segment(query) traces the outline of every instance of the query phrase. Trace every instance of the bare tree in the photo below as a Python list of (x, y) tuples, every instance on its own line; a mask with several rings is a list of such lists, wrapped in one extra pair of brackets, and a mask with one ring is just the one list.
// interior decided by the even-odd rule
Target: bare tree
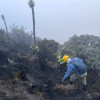
[(1, 15), (2, 20), (3, 19), (5, 26), (7, 34), (8, 32), (8, 30), (7, 25), (5, 20), (5, 16), (3, 15)]
[(32, 16), (33, 24), (33, 30), (34, 40), (34, 44), (36, 47), (36, 42), (35, 29), (35, 16), (34, 9), (34, 5), (35, 5), (33, 0), (29, 0), (29, 4), (28, 2), (30, 9), (31, 7), (32, 12)]

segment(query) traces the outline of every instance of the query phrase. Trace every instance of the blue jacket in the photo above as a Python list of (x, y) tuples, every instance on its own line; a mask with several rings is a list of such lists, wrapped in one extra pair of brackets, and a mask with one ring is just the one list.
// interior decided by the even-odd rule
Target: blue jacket
[[(65, 80), (69, 75), (71, 71), (73, 71), (77, 74), (79, 75), (79, 72), (74, 65), (73, 63), (72, 65), (73, 59), (70, 61), (70, 65), (69, 63), (67, 71), (62, 80)], [(84, 61), (81, 59), (76, 57), (75, 59), (74, 57), (74, 59), (80, 61)]]

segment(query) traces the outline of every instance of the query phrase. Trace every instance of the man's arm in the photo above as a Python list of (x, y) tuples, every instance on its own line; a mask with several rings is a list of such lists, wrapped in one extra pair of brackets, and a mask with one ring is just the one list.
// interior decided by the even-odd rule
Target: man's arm
[(73, 69), (71, 64), (69, 64), (67, 71), (62, 80), (63, 81), (67, 78), (72, 70)]

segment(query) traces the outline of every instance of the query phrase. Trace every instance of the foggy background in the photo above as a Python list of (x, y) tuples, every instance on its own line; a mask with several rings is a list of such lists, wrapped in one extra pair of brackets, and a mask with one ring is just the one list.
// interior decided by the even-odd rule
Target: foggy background
[[(69, 39), (67, 38), (69, 38), (75, 34), (79, 35), (82, 34), (89, 34), (93, 35), (100, 36), (100, 0), (35, 0), (35, 12), (36, 30), (36, 36), (42, 38), (53, 39), (57, 41), (58, 42), (63, 43)], [(26, 27), (26, 31), (30, 33), (32, 30), (32, 16), (30, 7), (28, 5), (28, 0), (0, 0), (0, 17), (2, 13), (5, 17), (7, 24), (9, 32), (9, 26), (11, 26), (14, 24), (19, 26), (24, 25), (22, 26)], [(3, 22), (1, 18), (0, 19), (0, 29), (5, 29), (4, 23)]]

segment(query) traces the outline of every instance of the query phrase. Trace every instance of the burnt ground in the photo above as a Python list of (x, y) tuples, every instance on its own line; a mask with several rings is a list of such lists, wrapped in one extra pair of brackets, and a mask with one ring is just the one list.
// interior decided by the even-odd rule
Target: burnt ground
[[(96, 83), (94, 78), (91, 78), (91, 80), (88, 79), (88, 88), (86, 92), (85, 93), (82, 89), (81, 83), (79, 81), (75, 82), (75, 88), (71, 88), (67, 87), (69, 84), (69, 79), (63, 84), (60, 82), (62, 78), (64, 73), (62, 70), (62, 68), (60, 72), (59, 72), (55, 69), (47, 66), (42, 70), (40, 65), (39, 65), (38, 61), (33, 62), (29, 62), (24, 60), (22, 65), (12, 66), (8, 64), (6, 67), (2, 66), (0, 68), (0, 73), (2, 77), (0, 81), (0, 100), (100, 100), (100, 94), (99, 90), (98, 90), (92, 85)], [(13, 76), (16, 75), (12, 73), (17, 72), (19, 73), (19, 70), (22, 71), (23, 74), (18, 74), (21, 76)], [(96, 71), (94, 70), (90, 70), (90, 72), (89, 72), (91, 75), (96, 74)]]
[(58, 69), (54, 69), (47, 67), (42, 73), (37, 76), (37, 79), (41, 80), (41, 84), (40, 85), (42, 88), (45, 95), (44, 96), (46, 100), (99, 100), (100, 98), (100, 94), (99, 90), (97, 90), (95, 85), (97, 78), (94, 79), (93, 77), (90, 78), (90, 75), (93, 76), (91, 75), (95, 75), (97, 76), (96, 72), (97, 73), (95, 70), (94, 70), (89, 69), (88, 72), (89, 70), (89, 74), (90, 74), (87, 79), (88, 83), (87, 90), (85, 93), (82, 89), (83, 88), (80, 81), (75, 82), (75, 87), (71, 89), (69, 89), (71, 88), (66, 86), (69, 86), (69, 79), (67, 79), (65, 83), (63, 83), (62, 85), (61, 80), (64, 74), (64, 72), (62, 68), (61, 68), (59, 73), (57, 70)]
[[(0, 55), (2, 57), (0, 57), (2, 62), (0, 64), (0, 100), (100, 100), (100, 91), (99, 84), (98, 71), (93, 69), (88, 69), (88, 73), (87, 82), (88, 83), (87, 87), (87, 91), (85, 92), (81, 89), (83, 88), (81, 83), (79, 80), (75, 82), (74, 88), (73, 86), (69, 86), (69, 78), (64, 82), (66, 83), (61, 83), (61, 80), (66, 70), (65, 65), (63, 65), (59, 67), (53, 67), (54, 64), (50, 65), (44, 65), (44, 66), (39, 64), (39, 60), (37, 59), (35, 59), (32, 61), (29, 60), (29, 57), (19, 57), (15, 56), (16, 60), (14, 59), (17, 63), (16, 65), (12, 65), (8, 63), (7, 58), (9, 56), (4, 56)], [(4, 55), (6, 55), (5, 53)], [(58, 68), (60, 69), (57, 69)]]

